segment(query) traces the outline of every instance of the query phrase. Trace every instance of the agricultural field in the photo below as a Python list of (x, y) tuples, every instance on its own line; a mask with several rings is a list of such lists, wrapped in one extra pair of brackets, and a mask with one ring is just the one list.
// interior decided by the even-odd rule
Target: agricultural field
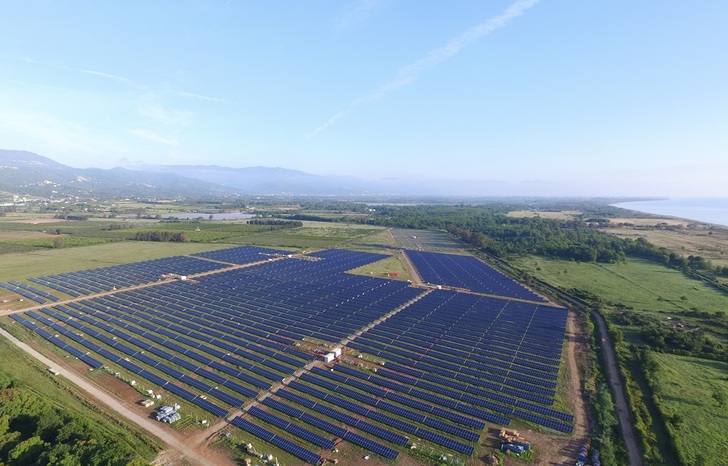
[(601, 297), (606, 303), (616, 306), (628, 307), (635, 310), (669, 315), (686, 313), (692, 311), (718, 312), (728, 314), (728, 296), (699, 280), (687, 277), (679, 271), (644, 260), (630, 259), (622, 263), (612, 264), (588, 263), (554, 260), (533, 256), (514, 260), (514, 265), (531, 274), (565, 290), (573, 288), (588, 291)]
[[(673, 219), (612, 219), (612, 225), (602, 231), (622, 237), (634, 239), (643, 238), (656, 245), (687, 256), (691, 255), (704, 257), (715, 265), (728, 266), (728, 229), (715, 227), (707, 228), (687, 228), (690, 222)], [(667, 229), (654, 227), (660, 223), (666, 223), (676, 228)]]
[(652, 357), (657, 363), (654, 373), (654, 384), (655, 396), (659, 401), (658, 405), (685, 464), (712, 466), (725, 465), (728, 457), (728, 444), (725, 439), (728, 428), (728, 364), (720, 362), (667, 354), (653, 353)]

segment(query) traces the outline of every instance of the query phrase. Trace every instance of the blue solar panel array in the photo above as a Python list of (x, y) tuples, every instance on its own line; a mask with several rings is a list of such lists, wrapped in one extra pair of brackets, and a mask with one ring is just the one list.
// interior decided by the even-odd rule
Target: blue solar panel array
[[(372, 381), (375, 387), (383, 387), (468, 414), (505, 425), (511, 417), (527, 418), (522, 415), (532, 411), (527, 420), (567, 432), (572, 432), (573, 415), (547, 407), (553, 403), (566, 324), (567, 310), (562, 308), (446, 291), (434, 291), (349, 343), (348, 347), (384, 358), (389, 362), (374, 374), (342, 366), (336, 369), (358, 378)], [(489, 412), (490, 420), (483, 416)]]
[[(219, 417), (227, 416), (227, 410), (179, 386), (132, 362), (128, 359), (104, 348), (82, 334), (75, 333), (72, 328), (90, 332), (93, 337), (107, 344), (114, 343), (114, 349), (122, 349), (131, 353), (135, 352), (124, 344), (111, 339), (107, 340), (108, 337), (98, 338), (98, 333), (91, 329), (62, 314), (57, 313), (49, 309), (42, 309), (44, 313), (57, 319), (68, 325), (61, 325), (32, 311), (25, 312), (27, 315), (50, 327), (64, 336), (77, 342), (99, 355), (114, 363), (118, 364), (135, 374), (139, 375), (167, 390)], [(69, 345), (65, 346), (58, 342), (59, 338), (42, 329), (32, 329), (38, 325), (29, 322), (17, 314), (13, 318), (53, 343), (79, 357), (93, 367), (102, 367), (104, 364)], [(182, 373), (158, 362), (154, 367), (165, 372), (181, 377)], [(217, 389), (210, 388), (210, 393), (215, 394)]]
[(531, 291), (519, 283), (473, 256), (469, 256), (419, 251), (406, 250), (406, 253), (416, 268), (421, 278), (428, 283), (466, 289), (476, 292), (508, 297), (545, 302), (544, 298)]
[(103, 367), (103, 363), (64, 341), (47, 331), (39, 327), (34, 323), (17, 314), (10, 315), (10, 317), (32, 331), (58, 347), (68, 352), (90, 366), (91, 368), (96, 369)]
[(166, 258), (120, 265), (29, 279), (34, 282), (65, 293), (74, 297), (110, 291), (131, 286), (159, 281), (164, 274), (190, 275), (224, 268), (226, 265), (198, 258), (182, 256)]
[(240, 417), (236, 417), (230, 422), (234, 425), (267, 442), (277, 446), (284, 450), (309, 463), (317, 465), (322, 461), (321, 456), (297, 444), (275, 434), (247, 420)]
[[(267, 397), (264, 404), (286, 415), (281, 417), (259, 408), (250, 409), (249, 414), (307, 443), (330, 449), (334, 442), (319, 432), (335, 435), (391, 460), (397, 457), (397, 450), (353, 431), (362, 431), (394, 445), (406, 445), (411, 435), (468, 456), (472, 455), (487, 421), (507, 426), (513, 416), (570, 433), (573, 416), (552, 409), (566, 321), (564, 308), (436, 290), (416, 301), (424, 292), (403, 282), (343, 273), (389, 256), (335, 249), (313, 253), (306, 260), (293, 256), (270, 262), (264, 259), (285, 256), (285, 251), (242, 246), (186, 257), (135, 264), (127, 270), (111, 268), (40, 279), (36, 282), (76, 296), (119, 288), (115, 293), (54, 306), (25, 315), (59, 333), (59, 338), (19, 315), (14, 319), (68, 351), (90, 359), (90, 365), (102, 363), (67, 343), (79, 343), (99, 357), (139, 375), (220, 417), (228, 411), (192, 391), (215, 397), (226, 405), (237, 407), (286, 378), (315, 357), (295, 347), (301, 339), (309, 337), (334, 342), (349, 337), (396, 308), (409, 306), (348, 343), (349, 348), (377, 355), (388, 361), (374, 373), (338, 363), (332, 371), (317, 368), (275, 393), (293, 405)], [(318, 455), (247, 420), (235, 418), (242, 427), (307, 461), (321, 461)], [(121, 288), (158, 280), (162, 273), (191, 274), (226, 267), (223, 263), (243, 264), (261, 261), (260, 265), (198, 277), (193, 281), (173, 281), (130, 291)], [(303, 412), (296, 405), (316, 413)]]
[(16, 281), (10, 281), (8, 284), (0, 282), (0, 287), (4, 288), (10, 291), (32, 300), (38, 303), (43, 304), (49, 301), (57, 301), (60, 299), (46, 292)]

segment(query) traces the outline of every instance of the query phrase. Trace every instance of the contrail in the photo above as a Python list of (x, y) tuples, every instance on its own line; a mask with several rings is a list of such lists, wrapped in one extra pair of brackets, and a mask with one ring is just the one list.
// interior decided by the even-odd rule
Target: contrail
[(520, 16), (527, 10), (539, 2), (541, 0), (518, 0), (510, 5), (503, 13), (473, 27), (441, 46), (432, 50), (424, 57), (410, 64), (399, 69), (392, 79), (366, 95), (356, 99), (345, 109), (338, 112), (309, 134), (307, 138), (311, 138), (348, 114), (361, 104), (379, 99), (386, 96), (395, 91), (408, 85), (414, 81), (423, 73), (454, 56), (467, 46), (496, 30), (505, 26), (512, 20)]

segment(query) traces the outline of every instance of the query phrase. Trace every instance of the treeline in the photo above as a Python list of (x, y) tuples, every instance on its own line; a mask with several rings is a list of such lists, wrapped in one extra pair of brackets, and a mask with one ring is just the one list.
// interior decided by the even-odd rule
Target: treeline
[(15, 381), (0, 372), (0, 464), (11, 466), (82, 465), (115, 466), (144, 466), (149, 465), (124, 442), (111, 437), (86, 419), (50, 405), (31, 391), (16, 385)]
[(298, 228), (303, 226), (303, 221), (295, 221), (270, 218), (259, 218), (257, 219), (252, 219), (247, 221), (248, 224), (253, 225), (262, 225), (275, 226), (280, 227), (280, 229), (294, 228)]
[(165, 231), (155, 230), (153, 231), (142, 231), (135, 233), (132, 239), (136, 241), (168, 242), (188, 242), (187, 235), (183, 232)]

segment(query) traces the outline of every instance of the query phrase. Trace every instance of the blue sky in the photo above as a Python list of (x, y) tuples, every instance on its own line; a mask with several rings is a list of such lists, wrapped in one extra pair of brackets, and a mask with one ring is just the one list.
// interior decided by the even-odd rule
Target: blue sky
[(630, 1), (497, 0), (449, 2), (424, 0), (198, 1), (0, 1), (0, 148), (30, 150), (71, 166), (112, 168), (142, 161), (153, 164), (213, 164), (236, 167), (277, 166), (319, 174), (349, 175), (369, 179), (394, 178), (410, 181), (437, 179), (483, 181), (484, 193), (497, 183), (543, 188), (543, 195), (596, 195), (727, 196), (728, 173), (728, 1)]

